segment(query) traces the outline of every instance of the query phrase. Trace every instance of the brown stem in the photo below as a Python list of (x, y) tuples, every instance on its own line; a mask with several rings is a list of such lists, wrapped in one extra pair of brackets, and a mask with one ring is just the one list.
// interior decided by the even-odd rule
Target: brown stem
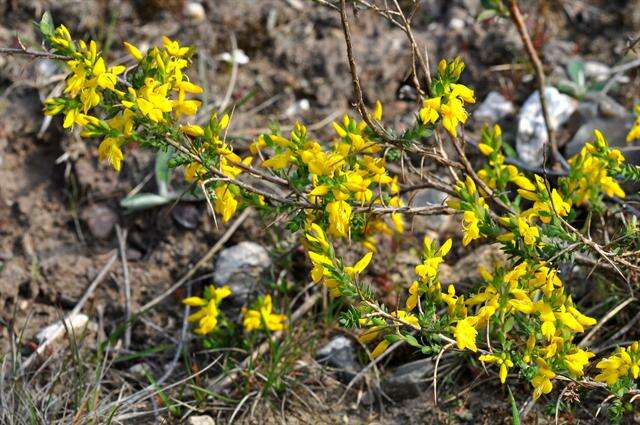
[[(560, 163), (564, 169), (569, 169), (568, 163), (560, 153), (558, 149), (557, 142), (555, 136), (555, 132), (552, 128), (548, 109), (546, 99), (544, 94), (546, 85), (543, 65), (533, 44), (526, 28), (522, 14), (518, 6), (517, 0), (509, 0), (509, 10), (511, 18), (517, 29), (526, 51), (533, 65), (537, 80), (538, 89), (540, 96), (540, 102), (548, 138), (548, 142), (550, 145), (552, 154), (556, 162)], [(544, 154), (546, 163), (546, 148)]]
[(68, 56), (54, 54), (49, 52), (43, 52), (35, 51), (24, 48), (4, 48), (0, 47), (0, 54), (11, 55), (19, 55), (35, 57), (48, 59), (55, 60), (69, 61), (72, 58)]

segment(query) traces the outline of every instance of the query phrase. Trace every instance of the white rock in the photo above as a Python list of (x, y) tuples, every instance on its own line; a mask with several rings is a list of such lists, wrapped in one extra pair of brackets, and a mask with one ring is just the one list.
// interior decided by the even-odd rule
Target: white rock
[(53, 342), (66, 334), (67, 330), (78, 336), (78, 334), (84, 330), (89, 320), (88, 316), (81, 314), (77, 314), (65, 320), (63, 325), (62, 321), (54, 323), (42, 329), (36, 336), (36, 338), (40, 344)]
[[(520, 112), (518, 126), (518, 132), (516, 142), (516, 149), (521, 160), (532, 166), (540, 166), (543, 161), (543, 150), (548, 140), (547, 134), (538, 91), (535, 91), (525, 102)], [(551, 126), (555, 131), (568, 119), (577, 108), (578, 102), (572, 98), (559, 92), (555, 87), (545, 87), (545, 93)]]
[(297, 115), (301, 113), (301, 112), (308, 111), (310, 108), (310, 103), (308, 99), (302, 99), (298, 101), (297, 101), (291, 105), (285, 110), (284, 114), (289, 117)]
[(207, 415), (199, 415), (195, 416), (191, 416), (188, 418), (187, 425), (215, 425), (215, 422), (213, 418)]
[(512, 102), (507, 99), (501, 94), (495, 91), (492, 91), (487, 95), (485, 99), (474, 112), (474, 118), (478, 121), (490, 123), (494, 123), (507, 116), (514, 113), (515, 108)]
[(245, 54), (243, 50), (237, 49), (232, 52), (224, 52), (217, 57), (222, 61), (230, 63), (236, 63), (239, 65), (243, 65), (249, 63), (249, 57)]
[(188, 18), (194, 23), (199, 23), (204, 21), (206, 17), (206, 13), (203, 6), (197, 2), (189, 2), (185, 4), (183, 11), (184, 15)]
[(464, 20), (460, 18), (454, 17), (449, 22), (449, 28), (456, 31), (461, 31), (465, 28), (465, 24)]

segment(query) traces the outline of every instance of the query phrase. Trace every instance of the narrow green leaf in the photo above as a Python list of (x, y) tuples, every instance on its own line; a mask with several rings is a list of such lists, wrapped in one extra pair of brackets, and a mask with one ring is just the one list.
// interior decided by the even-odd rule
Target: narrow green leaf
[(134, 211), (137, 210), (142, 210), (162, 205), (169, 203), (172, 199), (168, 197), (155, 194), (151, 193), (140, 193), (135, 195), (124, 198), (120, 202), (121, 207)]
[(507, 386), (511, 407), (512, 415), (512, 425), (521, 425), (520, 415), (513, 395), (511, 389)]
[(583, 61), (579, 60), (573, 60), (568, 64), (567, 71), (568, 73), (573, 82), (574, 82), (581, 87), (585, 87), (586, 83), (585, 78), (585, 65)]
[(157, 153), (155, 161), (155, 176), (156, 182), (158, 189), (159, 194), (164, 197), (168, 196), (168, 191), (169, 183), (171, 175), (171, 170), (169, 165), (170, 161), (173, 156), (174, 151), (170, 149), (166, 151), (161, 150)]
[(54, 25), (53, 20), (51, 14), (47, 11), (46, 10), (43, 14), (41, 19), (39, 23), (39, 28), (42, 34), (47, 37), (52, 36), (54, 31)]

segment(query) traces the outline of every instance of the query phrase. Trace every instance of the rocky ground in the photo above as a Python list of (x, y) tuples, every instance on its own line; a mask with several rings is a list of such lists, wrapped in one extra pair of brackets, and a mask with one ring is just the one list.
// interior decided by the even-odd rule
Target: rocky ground
[[(160, 189), (154, 175), (155, 155), (141, 150), (129, 150), (122, 173), (117, 174), (97, 160), (96, 145), (63, 130), (59, 121), (42, 117), (42, 100), (60, 90), (63, 70), (51, 62), (0, 55), (0, 353), (9, 353), (13, 330), (23, 335), (20, 347), (26, 355), (38, 345), (37, 333), (70, 311), (119, 246), (116, 229), (127, 230), (125, 248), (133, 311), (161, 293), (194, 265), (225, 232), (210, 220), (202, 202), (172, 202), (133, 212), (120, 202), (130, 194), (157, 193)], [(183, 2), (178, 0), (127, 1), (80, 1), (0, 0), (0, 46), (17, 47), (18, 41), (37, 48), (40, 40), (33, 23), (46, 10), (80, 37), (97, 39), (114, 62), (123, 59), (122, 40), (144, 46), (159, 43), (162, 34), (196, 46), (199, 53), (192, 77), (206, 87), (203, 110), (237, 102), (231, 130), (237, 150), (247, 149), (247, 142), (276, 122), (284, 130), (298, 120), (308, 123), (319, 139), (331, 134), (330, 121), (351, 109), (352, 91), (339, 16), (335, 11), (312, 1), (292, 0)], [(632, 43), (640, 29), (640, 10), (634, 1), (574, 1), (526, 3), (527, 23), (547, 69), (550, 85), (547, 94), (562, 150), (568, 156), (576, 152), (596, 127), (604, 131), (613, 146), (623, 146), (632, 162), (640, 159), (640, 150), (624, 143), (640, 88), (638, 55)], [(315, 389), (287, 405), (287, 422), (366, 423), (497, 423), (510, 421), (507, 392), (480, 372), (443, 358), (440, 406), (434, 405), (431, 383), (433, 363), (404, 350), (379, 365), (380, 379), (365, 377), (346, 398), (340, 398), (343, 388), (366, 365), (363, 354), (351, 336), (339, 333), (333, 323), (310, 332), (312, 345), (299, 359)], [(485, 122), (503, 124), (506, 138), (522, 161), (537, 167), (544, 135), (532, 74), (515, 28), (508, 20), (479, 20), (480, 0), (424, 1), (413, 25), (418, 44), (427, 46), (431, 64), (443, 57), (462, 56), (468, 66), (462, 79), (476, 90), (477, 101), (465, 133), (473, 140)], [(294, 237), (285, 237), (280, 228), (254, 214), (233, 234), (221, 253), (197, 273), (189, 288), (197, 293), (208, 280), (235, 285), (237, 306), (259, 288), (285, 281), (299, 290), (307, 284), (305, 259)], [(361, 11), (353, 23), (353, 40), (367, 102), (383, 101), (387, 123), (399, 129), (411, 122), (417, 108), (407, 84), (412, 56), (402, 31), (371, 11)], [(181, 332), (183, 288), (133, 327), (131, 352), (177, 343)], [(116, 261), (85, 307), (95, 333), (111, 334), (125, 314), (123, 267)], [(375, 272), (378, 285), (393, 303), (394, 289), (407, 280), (418, 256), (390, 246), (389, 257)], [(477, 246), (471, 251), (453, 253), (444, 273), (454, 282), (472, 281), (480, 262), (491, 262), (500, 253), (490, 246)], [(426, 231), (441, 237), (458, 236), (458, 225), (446, 217), (415, 218), (405, 244), (416, 246)], [(159, 376), (172, 351), (148, 357), (145, 363)], [(281, 422), (280, 406), (261, 407), (264, 421)], [(427, 189), (411, 201), (414, 205), (443, 199)], [(141, 362), (129, 361), (118, 365), (126, 382)], [(529, 420), (546, 422), (547, 406), (538, 404)], [(587, 418), (597, 410), (578, 405), (575, 417)], [(515, 392), (519, 405), (527, 402), (527, 387)], [(181, 176), (175, 172), (170, 185), (177, 192), (181, 187)], [(228, 418), (231, 410), (206, 409), (210, 414)], [(575, 284), (578, 297), (585, 285)]]

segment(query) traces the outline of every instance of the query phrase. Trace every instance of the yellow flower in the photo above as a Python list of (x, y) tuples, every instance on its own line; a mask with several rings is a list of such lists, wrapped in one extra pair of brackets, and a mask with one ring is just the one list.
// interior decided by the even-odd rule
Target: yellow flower
[(637, 380), (640, 376), (640, 342), (635, 342), (627, 347), (618, 347), (616, 353), (600, 361), (596, 366), (602, 372), (596, 376), (595, 380), (601, 382), (606, 382), (608, 386), (612, 386), (622, 377), (628, 377)]
[(535, 191), (536, 187), (529, 179), (522, 175), (517, 175), (510, 180), (524, 190), (529, 191)]
[(474, 91), (465, 85), (453, 83), (449, 85), (451, 90), (450, 95), (458, 98), (466, 103), (475, 103), (475, 98)]
[(369, 264), (372, 258), (373, 254), (372, 252), (369, 252), (363, 256), (354, 266), (349, 266), (344, 269), (346, 273), (352, 277), (364, 271)]
[(373, 118), (376, 120), (380, 121), (382, 118), (383, 112), (383, 108), (382, 104), (378, 99), (375, 104), (373, 115)]
[(215, 211), (222, 214), (223, 223), (229, 221), (234, 214), (238, 206), (238, 202), (235, 197), (231, 192), (230, 188), (231, 186), (227, 184), (223, 184), (215, 188), (215, 193), (216, 197), (214, 207)]
[(371, 357), (373, 359), (375, 359), (385, 352), (388, 347), (389, 347), (390, 343), (387, 339), (382, 339), (384, 340), (380, 341), (373, 351), (372, 350)]
[(124, 42), (124, 46), (131, 56), (135, 58), (138, 62), (142, 60), (144, 56), (136, 46), (127, 42)]
[(440, 112), (442, 115), (442, 124), (452, 137), (457, 137), (457, 127), (459, 123), (466, 123), (468, 116), (464, 108), (462, 101), (454, 97), (455, 98), (450, 98), (448, 103), (444, 104), (440, 107)]
[(533, 378), (531, 382), (534, 387), (533, 397), (536, 401), (542, 394), (548, 394), (553, 389), (553, 385), (551, 381), (556, 375), (555, 374), (543, 359), (536, 359), (537, 367), (537, 373)]
[(99, 159), (101, 161), (106, 159), (112, 166), (116, 171), (120, 171), (123, 158), (123, 154), (119, 147), (119, 143), (118, 139), (114, 138), (105, 138), (101, 143), (98, 149)]
[(168, 53), (172, 56), (181, 57), (185, 55), (189, 52), (189, 47), (181, 47), (178, 41), (173, 41), (167, 37), (163, 36), (162, 40), (165, 47)]
[(178, 93), (178, 99), (171, 101), (172, 107), (177, 116), (184, 115), (195, 115), (197, 111), (201, 104), (201, 101), (189, 99), (186, 99), (186, 91), (181, 89)]
[(214, 285), (210, 285), (205, 293), (207, 294), (207, 299), (194, 296), (183, 299), (182, 302), (187, 305), (195, 307), (201, 307), (199, 311), (190, 315), (187, 320), (190, 322), (198, 322), (198, 326), (193, 332), (204, 335), (209, 333), (217, 327), (219, 311), (217, 306), (223, 299), (231, 295), (231, 290), (227, 285), (217, 289)]
[[(490, 154), (494, 152), (494, 149), (490, 146), (489, 145), (484, 143), (480, 143), (479, 145), (478, 143), (478, 148), (481, 152), (483, 155), (487, 156), (492, 155)], [(482, 170), (480, 171), (485, 171), (483, 170)]]
[(537, 227), (530, 225), (523, 217), (519, 217), (517, 221), (518, 225), (518, 231), (523, 239), (526, 245), (535, 245), (539, 237), (539, 231)]
[(286, 316), (281, 314), (275, 314), (272, 310), (272, 302), (270, 294), (265, 296), (265, 297), (258, 301), (256, 307), (253, 309), (242, 308), (242, 312), (244, 316), (243, 324), (245, 331), (250, 332), (255, 330), (266, 329), (270, 331), (280, 331), (286, 329)]
[(420, 296), (420, 284), (418, 281), (414, 281), (409, 288), (408, 292), (410, 294), (406, 302), (406, 309), (409, 311), (413, 310), (417, 306)]
[(204, 129), (201, 127), (197, 125), (184, 125), (180, 126), (181, 131), (186, 134), (195, 137), (199, 137), (204, 135)]
[(307, 231), (305, 235), (308, 241), (319, 245), (321, 249), (326, 251), (330, 249), (330, 245), (323, 230), (317, 223), (312, 223), (307, 227)]
[(463, 221), (462, 225), (464, 233), (463, 242), (462, 240), (463, 246), (467, 246), (470, 242), (480, 237), (479, 222), (478, 218), (473, 211), (465, 211), (463, 214)]
[(508, 369), (514, 366), (513, 362), (509, 357), (507, 353), (502, 353), (498, 355), (494, 354), (490, 354), (482, 355), (479, 358), (480, 361), (487, 363), (493, 363), (499, 366), (499, 377), (502, 384), (506, 383), (506, 378), (508, 374)]
[(348, 236), (352, 207), (344, 200), (330, 202), (326, 207), (329, 217), (329, 233), (336, 237), (344, 237)]
[(458, 349), (463, 350), (467, 348), (474, 352), (478, 351), (477, 350), (476, 342), (477, 332), (472, 323), (472, 318), (468, 317), (458, 321), (455, 328), (454, 333)]
[[(145, 82), (145, 86), (140, 89), (139, 93), (135, 93), (133, 89), (129, 87), (129, 93), (135, 97), (137, 106), (141, 112), (155, 122), (161, 122), (165, 120), (163, 114), (172, 110), (173, 103), (167, 97), (167, 92), (169, 88), (168, 84), (157, 85), (159, 84), (149, 77)], [(123, 105), (128, 107), (128, 103), (123, 102)]]
[(437, 121), (440, 116), (439, 114), (441, 103), (441, 97), (434, 97), (436, 98), (426, 99), (423, 103), (423, 108), (421, 108), (419, 112), (419, 116), (423, 124), (433, 124)]
[(284, 168), (288, 166), (290, 162), (291, 156), (291, 151), (285, 151), (285, 152), (275, 155), (269, 159), (263, 162), (262, 166), (275, 170), (279, 170)]
[(570, 351), (570, 353), (564, 356), (565, 365), (569, 371), (573, 374), (577, 376), (582, 376), (584, 373), (584, 367), (589, 363), (589, 359), (593, 357), (595, 354), (591, 352), (583, 350), (579, 348), (575, 348)]

